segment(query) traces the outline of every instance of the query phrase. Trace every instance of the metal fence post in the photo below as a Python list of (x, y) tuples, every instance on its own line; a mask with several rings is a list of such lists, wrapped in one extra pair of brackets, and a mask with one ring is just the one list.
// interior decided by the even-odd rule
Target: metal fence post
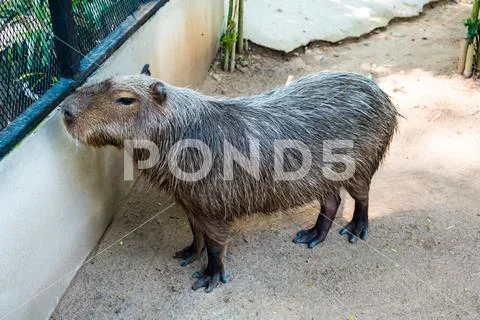
[(72, 78), (80, 71), (80, 58), (78, 46), (78, 42), (73, 14), (72, 4), (72, 0), (48, 0), (51, 15), (52, 27), (53, 29), (55, 49), (57, 56), (60, 72), (60, 76), (66, 78)]

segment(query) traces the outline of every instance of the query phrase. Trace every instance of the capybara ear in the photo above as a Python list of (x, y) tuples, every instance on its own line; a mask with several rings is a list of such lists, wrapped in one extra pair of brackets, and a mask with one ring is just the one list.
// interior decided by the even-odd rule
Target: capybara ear
[(162, 82), (158, 81), (156, 82), (150, 86), (152, 90), (152, 95), (154, 100), (159, 104), (163, 103), (166, 97), (166, 90), (165, 86)]
[(145, 64), (142, 69), (141, 72), (141, 74), (148, 75), (146, 76), (151, 76), (151, 73), (149, 68), (150, 66), (149, 64)]

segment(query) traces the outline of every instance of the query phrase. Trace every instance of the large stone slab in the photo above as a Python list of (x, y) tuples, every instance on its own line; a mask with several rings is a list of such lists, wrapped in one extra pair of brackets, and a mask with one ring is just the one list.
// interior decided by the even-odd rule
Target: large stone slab
[(386, 26), (393, 17), (405, 17), (416, 16), (422, 11), (425, 4), (434, 1), (428, 0), (245, 0), (245, 34), (246, 38), (257, 44), (281, 51), (289, 52), (314, 40), (320, 40), (334, 42), (350, 37), (357, 37), (369, 32), (376, 28)]

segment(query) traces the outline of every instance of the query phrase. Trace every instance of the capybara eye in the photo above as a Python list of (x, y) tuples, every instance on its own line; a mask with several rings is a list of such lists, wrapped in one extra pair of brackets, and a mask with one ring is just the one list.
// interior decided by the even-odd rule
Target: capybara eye
[(122, 97), (116, 100), (117, 105), (118, 104), (125, 105), (130, 105), (134, 103), (135, 101), (135, 99), (134, 98), (126, 97)]

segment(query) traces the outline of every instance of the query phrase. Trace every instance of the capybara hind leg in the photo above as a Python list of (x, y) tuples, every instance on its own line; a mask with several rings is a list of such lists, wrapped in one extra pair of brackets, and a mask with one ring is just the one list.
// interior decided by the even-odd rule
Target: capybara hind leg
[(307, 243), (309, 248), (313, 248), (314, 247), (321, 242), (324, 241), (330, 229), (339, 207), (341, 202), (341, 197), (337, 191), (332, 197), (321, 202), (321, 207), (320, 212), (315, 225), (313, 228), (299, 231), (296, 236), (293, 240), (293, 242), (298, 243)]
[(194, 273), (193, 277), (197, 279), (191, 288), (194, 290), (204, 287), (206, 292), (210, 292), (217, 287), (222, 283), (227, 283), (231, 278), (225, 274), (225, 261), (226, 245), (218, 242), (212, 239), (207, 236), (204, 236), (208, 257), (208, 264), (206, 268), (202, 271)]
[(368, 236), (368, 195), (365, 199), (355, 199), (355, 207), (353, 217), (350, 223), (344, 227), (340, 229), (340, 235), (348, 235), (349, 242), (353, 243), (357, 242), (358, 238), (366, 240)]
[(193, 235), (193, 239), (192, 244), (179, 251), (175, 252), (174, 258), (183, 260), (180, 263), (181, 266), (186, 266), (197, 259), (201, 254), (203, 252), (204, 246), (203, 231), (199, 227), (195, 225), (193, 217), (189, 216), (189, 221), (190, 225)]

